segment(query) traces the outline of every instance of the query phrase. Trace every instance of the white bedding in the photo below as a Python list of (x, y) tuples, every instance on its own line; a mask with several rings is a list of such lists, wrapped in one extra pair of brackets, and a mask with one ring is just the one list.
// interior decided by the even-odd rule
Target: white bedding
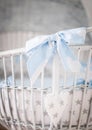
[[(16, 100), (18, 112), (19, 118), (20, 121), (25, 123), (24, 113), (23, 106), (23, 102), (25, 106), (25, 113), (27, 121), (27, 123), (33, 123), (32, 118), (31, 99), (31, 90), (25, 89), (24, 90), (24, 102), (23, 100), (22, 93), (22, 89), (16, 89), (16, 96), (17, 100)], [(82, 89), (76, 88), (74, 100), (74, 108), (73, 112), (72, 125), (77, 125), (79, 117), (79, 115), (81, 107), (83, 93), (84, 89)], [(34, 90), (34, 108), (35, 118), (36, 124), (41, 124), (42, 119), (41, 114), (42, 116), (41, 109), (41, 92), (39, 90), (35, 89)], [(70, 89), (63, 89), (60, 91), (69, 92), (69, 97), (67, 106), (64, 112), (62, 117), (62, 121), (63, 125), (67, 126), (69, 124), (70, 114), (71, 106), (72, 96), (73, 92), (71, 87)], [(90, 88), (88, 88), (86, 92), (85, 101), (83, 109), (82, 118), (82, 125), (85, 125), (87, 121), (89, 108), (90, 104), (90, 100), (92, 97), (92, 89)], [(10, 101), (11, 110), (13, 115), (13, 119), (17, 121), (16, 122), (18, 121), (17, 116), (15, 102), (14, 89), (12, 88), (8, 88), (9, 97)], [(0, 89), (4, 103), (4, 104), (8, 119), (11, 119), (11, 113), (10, 115), (8, 100), (6, 88), (2, 88), (4, 89)], [(50, 119), (44, 107), (44, 124), (48, 126), (49, 126)], [(1, 114), (4, 118), (4, 112), (5, 114), (1, 100), (1, 97), (0, 100), (0, 108)], [(92, 114), (91, 112), (90, 117), (91, 115), (89, 124), (92, 125)], [(44, 96), (43, 101), (48, 92), (45, 90), (44, 91)], [(48, 91), (49, 91), (50, 89)]]

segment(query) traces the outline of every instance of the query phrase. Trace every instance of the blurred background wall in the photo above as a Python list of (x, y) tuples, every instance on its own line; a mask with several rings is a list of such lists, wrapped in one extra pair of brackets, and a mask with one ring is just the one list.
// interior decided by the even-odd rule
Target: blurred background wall
[(5, 50), (17, 48), (26, 46), (25, 45), (25, 41), (37, 35), (42, 34), (47, 34), (54, 33), (63, 29), (67, 29), (79, 27), (88, 26), (88, 24), (91, 25), (92, 21), (92, 11), (91, 7), (92, 3), (92, 0), (0, 0), (0, 50)]
[(85, 10), (88, 21), (89, 25), (92, 26), (92, 0), (81, 0)]
[[(27, 40), (35, 36), (42, 34), (50, 34), (64, 29), (68, 29), (86, 26), (92, 26), (92, 0), (0, 0), (0, 51), (17, 48), (24, 47)], [(0, 126), (0, 130), (4, 130), (5, 129)], [(89, 35), (88, 39), (91, 39), (91, 36)]]

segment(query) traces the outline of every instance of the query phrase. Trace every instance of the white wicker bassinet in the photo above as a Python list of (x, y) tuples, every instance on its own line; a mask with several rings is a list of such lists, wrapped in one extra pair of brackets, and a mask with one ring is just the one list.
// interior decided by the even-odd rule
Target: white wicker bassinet
[[(45, 109), (44, 104), (44, 99), (47, 93), (51, 92), (52, 90), (52, 84), (56, 87), (59, 83), (60, 85), (60, 90), (63, 91), (68, 92), (70, 96), (69, 97), (68, 106), (64, 112), (62, 118), (57, 127), (58, 130), (88, 130), (92, 130), (92, 87), (90, 87), (88, 81), (88, 76), (91, 80), (90, 73), (90, 63), (92, 55), (92, 46), (71, 46), (71, 47), (76, 53), (79, 59), (85, 60), (87, 64), (86, 71), (87, 72), (83, 75), (85, 78), (85, 83), (81, 85), (80, 84), (76, 84), (78, 76), (81, 76), (77, 74), (74, 75), (74, 83), (72, 86), (68, 85), (67, 87), (67, 76), (71, 77), (71, 74), (67, 74), (63, 72), (63, 76), (58, 74), (63, 70), (57, 61), (57, 57), (55, 57), (50, 67), (49, 66), (42, 71), (35, 85), (32, 85), (28, 76), (27, 72), (23, 71), (26, 66), (25, 64), (24, 57), (24, 50), (23, 48), (19, 49), (4, 51), (0, 52), (0, 66), (3, 67), (2, 75), (0, 79), (4, 80), (2, 85), (0, 88), (0, 124), (7, 128), (9, 130), (38, 130), (42, 129), (43, 130), (47, 130), (56, 129), (51, 122), (48, 114)], [(7, 83), (7, 80), (10, 75), (12, 76), (12, 83)], [(63, 83), (60, 82), (61, 78), (63, 79)], [(15, 62), (16, 60), (16, 55), (17, 57), (17, 63)], [(16, 72), (16, 67), (17, 69), (17, 75)], [(62, 88), (63, 85), (63, 90)]]

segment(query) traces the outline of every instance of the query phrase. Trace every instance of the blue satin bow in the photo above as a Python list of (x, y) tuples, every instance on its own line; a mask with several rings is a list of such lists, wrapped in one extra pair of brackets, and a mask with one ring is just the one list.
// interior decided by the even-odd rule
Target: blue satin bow
[(40, 36), (28, 41), (27, 40), (26, 47), (26, 54), (28, 58), (27, 61), (27, 66), (29, 75), (31, 80), (36, 79), (36, 78), (40, 73), (42, 70), (46, 65), (51, 58), (52, 58), (57, 52), (59, 56), (65, 70), (66, 71), (76, 72), (80, 71), (81, 67), (81, 65), (80, 63), (74, 54), (69, 46), (71, 44), (75, 45), (78, 44), (84, 44), (86, 32), (86, 28), (77, 28), (79, 29), (74, 29), (70, 30), (62, 31), (52, 35)]

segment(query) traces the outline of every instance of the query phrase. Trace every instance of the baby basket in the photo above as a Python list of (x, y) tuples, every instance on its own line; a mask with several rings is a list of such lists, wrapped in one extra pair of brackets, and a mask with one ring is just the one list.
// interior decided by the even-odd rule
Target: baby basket
[[(38, 68), (37, 73), (34, 72), (36, 64), (38, 67), (39, 55), (41, 51), (37, 52), (36, 61), (32, 60), (32, 63), (29, 57), (29, 64), (26, 65), (27, 60), (25, 54), (25, 49), (23, 48), (5, 51), (0, 52), (0, 70), (2, 74), (0, 78), (0, 124), (5, 127), (9, 130), (52, 130), (56, 129), (65, 130), (92, 130), (92, 65), (92, 45), (68, 45), (74, 52), (77, 57), (78, 61), (80, 61), (84, 69), (79, 72), (75, 71), (74, 73), (69, 71), (64, 71), (63, 66), (60, 62), (59, 56), (55, 53), (53, 58), (48, 62), (44, 62), (43, 67), (42, 66)], [(27, 70), (27, 66), (29, 71), (30, 66), (30, 62), (34, 65), (31, 68), (31, 74)], [(92, 27), (86, 28), (86, 32), (92, 32)], [(31, 56), (28, 50), (30, 47), (28, 46), (26, 50), (28, 56)], [(38, 44), (35, 49), (31, 46), (33, 53), (37, 50)], [(36, 74), (33, 79), (29, 77), (31, 77), (32, 72)], [(74, 68), (77, 69), (77, 61)], [(53, 47), (53, 43), (48, 46)], [(47, 45), (44, 49), (46, 50)], [(40, 43), (39, 46), (40, 49)], [(63, 62), (66, 63), (66, 61)], [(49, 58), (49, 53), (48, 56)], [(64, 58), (66, 57), (61, 57)]]

